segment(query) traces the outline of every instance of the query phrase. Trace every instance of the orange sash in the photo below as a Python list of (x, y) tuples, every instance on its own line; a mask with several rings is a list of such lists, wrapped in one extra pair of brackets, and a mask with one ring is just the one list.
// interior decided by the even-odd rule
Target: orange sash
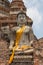
[(13, 46), (13, 51), (11, 56), (10, 57), (9, 61), (8, 62), (10, 65), (12, 62), (14, 57), (15, 51), (17, 48), (19, 44), (20, 39), (26, 27), (27, 26), (23, 26), (18, 30), (16, 32), (16, 40), (14, 48)]

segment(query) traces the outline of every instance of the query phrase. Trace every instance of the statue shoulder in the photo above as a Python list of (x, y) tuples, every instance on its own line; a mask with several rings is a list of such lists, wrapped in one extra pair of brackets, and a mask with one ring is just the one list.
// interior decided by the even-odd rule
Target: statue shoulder
[(21, 27), (18, 26), (16, 26), (12, 28), (12, 31), (15, 31), (19, 29)]
[(27, 27), (26, 25), (25, 32), (29, 32), (30, 31), (30, 27), (28, 25)]

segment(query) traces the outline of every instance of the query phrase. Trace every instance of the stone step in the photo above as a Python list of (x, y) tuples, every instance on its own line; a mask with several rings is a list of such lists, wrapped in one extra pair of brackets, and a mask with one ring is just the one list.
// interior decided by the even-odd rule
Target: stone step
[(11, 63), (11, 65), (34, 65), (34, 63), (32, 62), (15, 62)]

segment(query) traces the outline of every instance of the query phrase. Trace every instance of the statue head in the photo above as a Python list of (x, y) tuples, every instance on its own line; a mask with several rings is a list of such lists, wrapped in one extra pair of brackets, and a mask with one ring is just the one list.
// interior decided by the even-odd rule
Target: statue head
[(17, 16), (17, 23), (18, 25), (22, 25), (26, 24), (26, 14), (22, 12), (20, 12)]

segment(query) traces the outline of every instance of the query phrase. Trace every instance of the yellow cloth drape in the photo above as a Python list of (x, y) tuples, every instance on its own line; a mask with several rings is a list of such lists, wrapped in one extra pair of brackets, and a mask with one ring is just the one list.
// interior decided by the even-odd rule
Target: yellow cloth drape
[(11, 56), (10, 57), (9, 61), (8, 62), (10, 65), (12, 62), (14, 57), (15, 51), (17, 48), (19, 44), (19, 42), (23, 32), (24, 32), (26, 26), (22, 26), (19, 30), (16, 31), (16, 42), (14, 48), (13, 46), (13, 51)]

